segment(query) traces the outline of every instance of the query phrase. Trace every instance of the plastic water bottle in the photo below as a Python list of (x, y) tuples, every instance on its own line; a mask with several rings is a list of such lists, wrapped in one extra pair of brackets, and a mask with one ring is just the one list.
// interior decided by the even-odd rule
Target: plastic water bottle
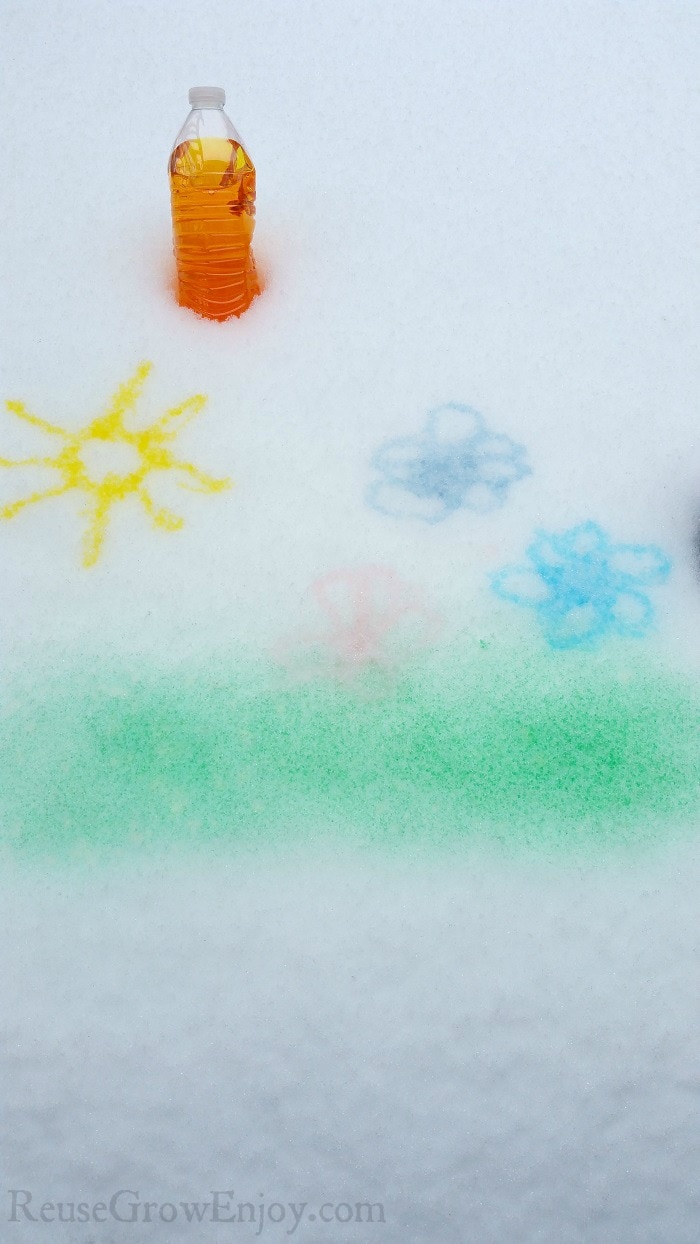
[(243, 313), (260, 291), (251, 246), (255, 220), (255, 169), (237, 132), (224, 112), (225, 91), (217, 87), (196, 87), (189, 90), (190, 112), (175, 142), (170, 158), (169, 169), (178, 298), (180, 304), (209, 319), (224, 320)]

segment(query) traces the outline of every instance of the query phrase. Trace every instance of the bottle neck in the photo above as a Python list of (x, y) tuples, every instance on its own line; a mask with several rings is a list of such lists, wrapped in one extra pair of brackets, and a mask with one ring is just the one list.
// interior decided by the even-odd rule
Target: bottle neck
[(227, 139), (243, 145), (242, 139), (226, 114), (223, 105), (202, 106), (198, 103), (196, 107), (192, 107), (181, 130), (176, 138), (174, 146), (186, 141), (196, 140), (204, 137)]

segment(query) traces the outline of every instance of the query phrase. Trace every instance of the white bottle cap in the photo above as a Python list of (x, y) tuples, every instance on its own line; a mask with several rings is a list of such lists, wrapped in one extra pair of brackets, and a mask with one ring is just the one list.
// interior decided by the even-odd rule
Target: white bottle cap
[(226, 99), (225, 92), (222, 88), (218, 87), (196, 87), (190, 88), (188, 97), (190, 105), (194, 108), (223, 108)]

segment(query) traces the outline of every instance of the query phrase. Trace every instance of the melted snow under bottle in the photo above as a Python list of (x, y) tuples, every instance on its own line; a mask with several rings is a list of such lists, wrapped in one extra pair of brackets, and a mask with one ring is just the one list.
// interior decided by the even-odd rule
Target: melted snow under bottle
[(221, 88), (200, 87), (189, 90), (190, 112), (174, 144), (169, 163), (174, 249), (177, 268), (178, 302), (208, 319), (223, 320), (242, 314), (260, 291), (251, 246), (255, 220), (255, 169), (246, 152), (240, 137), (224, 112), (225, 94)]

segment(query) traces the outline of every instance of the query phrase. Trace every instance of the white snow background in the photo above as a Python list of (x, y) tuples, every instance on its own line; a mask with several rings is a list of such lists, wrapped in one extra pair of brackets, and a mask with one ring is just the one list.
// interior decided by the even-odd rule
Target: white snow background
[[(151, 530), (137, 507), (116, 513), (99, 566), (80, 568), (80, 506), (70, 497), (39, 505), (0, 529), (3, 587), (0, 641), (13, 661), (52, 641), (177, 656), (234, 640), (263, 647), (297, 625), (310, 580), (332, 567), (381, 561), (420, 586), (455, 625), (498, 614), (511, 626), (532, 626), (490, 597), (483, 570), (495, 546), (498, 565), (519, 560), (535, 525), (557, 530), (593, 517), (617, 540), (661, 544), (675, 563), (659, 601), (658, 652), (681, 668), (697, 664), (700, 596), (692, 552), (700, 498), (698, 414), (698, 6), (689, 0), (376, 3), (25, 0), (3, 4), (2, 396), (20, 399), (47, 420), (77, 427), (94, 416), (143, 357), (156, 363), (140, 408), (151, 415), (199, 390), (210, 395), (206, 413), (182, 435), (189, 458), (238, 484), (222, 497), (177, 496), (188, 525), (176, 536)], [(10, 871), (4, 887), (7, 1005), (5, 1183), (48, 1201), (98, 1201), (124, 1186), (155, 1202), (206, 1199), (212, 1189), (235, 1189), (236, 1201), (385, 1202), (386, 1224), (344, 1226), (305, 1219), (291, 1238), (357, 1244), (693, 1244), (699, 1237), (697, 917), (700, 851), (688, 845), (622, 866), (509, 865), (475, 858), (455, 866), (301, 857), (99, 872), (94, 879)], [(201, 322), (172, 302), (167, 154), (186, 113), (189, 85), (218, 83), (259, 172), (255, 252), (268, 289), (239, 322)], [(387, 520), (364, 505), (371, 455), (383, 440), (420, 431), (428, 408), (450, 400), (477, 406), (494, 429), (526, 444), (533, 472), (491, 516), (458, 515), (433, 527)], [(2, 1240), (111, 1244), (115, 1241), (254, 1238), (248, 1225), (11, 1223), (4, 1189)], [(288, 1224), (266, 1224), (264, 1238), (285, 1238)], [(19, 433), (4, 419), (3, 453)]]

